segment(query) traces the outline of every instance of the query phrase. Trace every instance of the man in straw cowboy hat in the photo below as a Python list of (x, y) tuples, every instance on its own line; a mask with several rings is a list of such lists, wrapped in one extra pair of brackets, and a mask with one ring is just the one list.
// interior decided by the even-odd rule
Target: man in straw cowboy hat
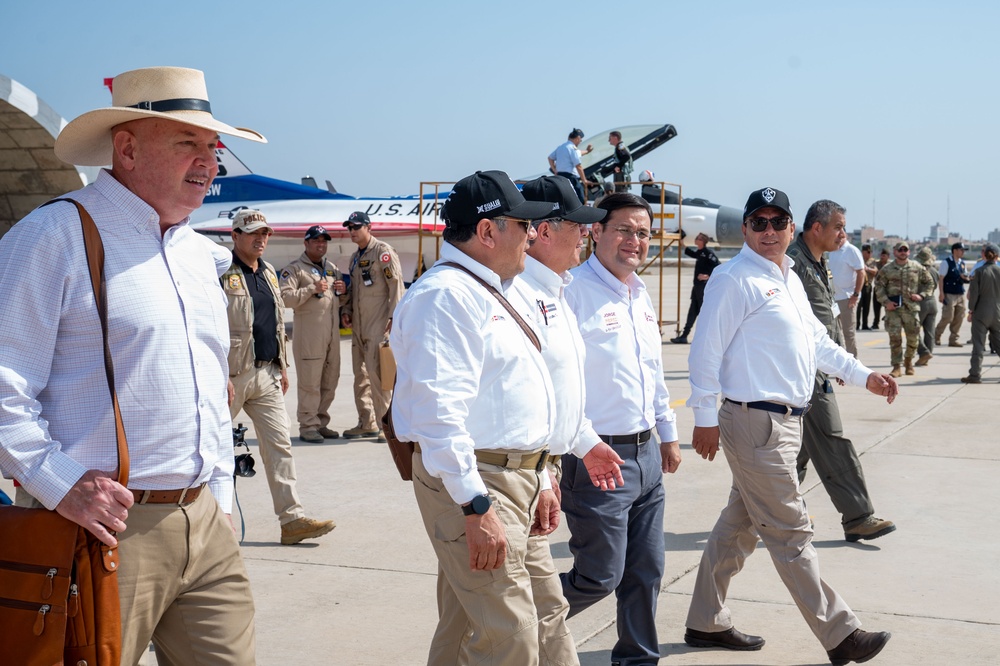
[(199, 207), (218, 169), (214, 152), (220, 132), (264, 143), (261, 134), (229, 126), (213, 118), (202, 71), (158, 67), (125, 72), (114, 79), (112, 106), (83, 114), (64, 128), (54, 144), (57, 158), (76, 165), (108, 165), (93, 184), (67, 195), (84, 206), (96, 223), (104, 244), (109, 341), (117, 393), (129, 442), (131, 473), (127, 489), (117, 483), (115, 422), (106, 390), (101, 327), (93, 297), (78, 211), (65, 202), (39, 208), (14, 226), (0, 242), (0, 285), (5, 293), (0, 320), (0, 470), (20, 483), (16, 500), (20, 506), (44, 506), (85, 527), (106, 543), (119, 545), (123, 664), (136, 664), (152, 638), (159, 664), (254, 664), (254, 608), (247, 576), (229, 518), (233, 491), (232, 431), (226, 399), (228, 338), (226, 308), (219, 277), (223, 270), (216, 246), (189, 228), (188, 215)]

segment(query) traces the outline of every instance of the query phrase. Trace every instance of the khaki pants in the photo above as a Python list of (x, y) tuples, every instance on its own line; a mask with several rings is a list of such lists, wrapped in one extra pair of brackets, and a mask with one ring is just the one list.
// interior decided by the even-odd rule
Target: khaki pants
[(330, 421), (329, 409), (334, 399), (340, 376), (341, 363), (339, 330), (330, 320), (316, 321), (303, 317), (295, 322), (292, 350), (296, 373), (297, 407), (297, 419), (300, 432), (329, 426)]
[[(122, 624), (122, 666), (131, 666), (139, 662), (152, 639), (159, 666), (188, 666), (192, 664), (246, 666), (255, 664), (254, 606), (248, 578), (231, 524), (207, 489), (191, 505), (135, 504), (129, 509), (126, 530), (118, 535), (121, 566), (118, 577)], [(42, 505), (18, 487), (16, 505), (39, 509)]]
[(959, 336), (965, 313), (965, 296), (962, 294), (944, 294), (944, 300), (941, 306), (941, 316), (935, 330), (935, 339), (940, 341), (946, 328), (950, 328), (949, 343), (956, 343), (960, 341)]
[(422, 453), (413, 455), (413, 483), (415, 495), (427, 532), (439, 562), (437, 594), (439, 621), (431, 646), (428, 661), (429, 666), (450, 666), (469, 664), (480, 666), (533, 666), (539, 664), (538, 620), (533, 599), (531, 576), (526, 566), (528, 533), (536, 505), (540, 485), (538, 473), (533, 470), (516, 470), (480, 464), (479, 470), (488, 489), (495, 510), (505, 526), (508, 545), (505, 563), (501, 568), (489, 571), (475, 571), (470, 568), (468, 547), (465, 535), (465, 516), (448, 493), (440, 479), (430, 476), (422, 464)]
[(234, 423), (241, 409), (249, 416), (255, 428), (258, 440), (258, 450), (270, 490), (274, 511), (282, 525), (305, 516), (296, 489), (296, 473), (289, 434), (289, 421), (280, 384), (280, 369), (273, 363), (260, 368), (253, 367), (231, 379), (234, 385), (235, 393), (230, 409)]
[(839, 319), (841, 323), (844, 340), (844, 348), (857, 359), (856, 330), (856, 309), (851, 307), (849, 299), (835, 301), (840, 309)]
[(354, 331), (352, 339), (352, 362), (354, 374), (354, 391), (360, 426), (367, 430), (381, 430), (381, 418), (387, 411), (392, 394), (391, 390), (382, 390), (380, 381), (381, 367), (379, 355), (379, 346), (384, 337), (384, 324), (377, 338), (364, 336), (358, 331)]
[(860, 622), (841, 597), (821, 579), (807, 511), (796, 480), (795, 463), (801, 440), (801, 419), (743, 407), (725, 401), (720, 409), (719, 420), (723, 449), (733, 475), (733, 485), (728, 505), (722, 512), (708, 539), (698, 571), (686, 627), (705, 632), (725, 631), (734, 624), (725, 603), (731, 579), (742, 569), (745, 559), (755, 550), (758, 534), (770, 554), (775, 568), (809, 626), (826, 650), (832, 649), (860, 626)]

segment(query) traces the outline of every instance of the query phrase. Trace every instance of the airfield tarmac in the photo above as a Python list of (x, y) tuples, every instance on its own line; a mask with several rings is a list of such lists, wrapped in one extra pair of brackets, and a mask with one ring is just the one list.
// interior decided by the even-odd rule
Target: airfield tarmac
[[(1000, 575), (997, 571), (1000, 531), (998, 479), (1000, 467), (994, 411), (1000, 404), (1000, 358), (985, 358), (982, 385), (963, 385), (971, 346), (960, 348), (940, 348), (928, 367), (900, 380), (901, 392), (893, 406), (853, 386), (836, 389), (845, 430), (860, 454), (877, 515), (896, 521), (897, 531), (876, 541), (846, 544), (834, 506), (811, 470), (802, 488), (815, 524), (815, 540), (825, 580), (842, 594), (868, 629), (892, 631), (893, 639), (872, 664), (932, 664), (983, 665), (1000, 663)], [(263, 665), (423, 665), (436, 622), (435, 583), (437, 566), (408, 482), (399, 480), (385, 445), (371, 440), (332, 440), (316, 445), (293, 440), (300, 496), (309, 516), (335, 519), (339, 527), (329, 536), (292, 547), (278, 545), (279, 530), (263, 474), (238, 481), (238, 496), (247, 525), (243, 554), (251, 578), (257, 609), (257, 663)], [(767, 643), (759, 653), (691, 649), (683, 643), (684, 623), (701, 551), (729, 491), (730, 471), (721, 455), (710, 464), (691, 450), (692, 412), (686, 408), (688, 346), (671, 345), (672, 325), (664, 328), (663, 355), (666, 381), (679, 424), (683, 462), (677, 474), (666, 477), (666, 570), (657, 614), (663, 664), (822, 664), (829, 663), (778, 578), (762, 545), (731, 585), (729, 603), (738, 629), (765, 637)], [(616, 637), (614, 598), (609, 598), (570, 620), (583, 666), (607, 666)], [(355, 425), (349, 338), (342, 339), (342, 376), (330, 426), (340, 431)], [(889, 371), (889, 343), (884, 330), (858, 333), (860, 359), (875, 370)], [(549, 538), (558, 570), (572, 566), (564, 525)], [(665, 275), (664, 302), (676, 303), (678, 291), (675, 268)], [(679, 289), (685, 312), (692, 270), (685, 264)], [(294, 423), (295, 403), (294, 374), (286, 405)], [(256, 449), (252, 424), (243, 414), (236, 420), (249, 426), (248, 441)], [(0, 480), (0, 487), (12, 495), (11, 482)], [(656, 303), (657, 279), (648, 279)], [(965, 323), (961, 340), (968, 340), (969, 325)]]

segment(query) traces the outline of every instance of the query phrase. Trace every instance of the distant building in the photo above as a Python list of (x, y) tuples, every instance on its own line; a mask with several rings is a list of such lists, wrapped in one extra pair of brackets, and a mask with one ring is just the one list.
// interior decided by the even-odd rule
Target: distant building
[(859, 231), (852, 232), (851, 237), (852, 242), (859, 245), (864, 244), (876, 244), (883, 239), (885, 235), (883, 230), (870, 226), (862, 226)]
[(1000, 244), (1000, 229), (996, 229), (988, 233), (987, 241), (996, 244)]
[(927, 239), (929, 242), (936, 243), (944, 242), (949, 236), (949, 228), (945, 225), (939, 224), (931, 225), (930, 234)]

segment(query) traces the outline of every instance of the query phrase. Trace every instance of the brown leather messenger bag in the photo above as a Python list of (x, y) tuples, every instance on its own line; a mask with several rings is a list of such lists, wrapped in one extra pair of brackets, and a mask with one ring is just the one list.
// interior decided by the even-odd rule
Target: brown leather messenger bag
[[(0, 663), (24, 666), (50, 666), (63, 663), (74, 666), (119, 666), (121, 655), (121, 625), (117, 573), (119, 565), (117, 548), (108, 547), (82, 527), (51, 510), (2, 507), (0, 511)], [(126, 437), (114, 385), (114, 375), (108, 340), (106, 289), (103, 272), (104, 250), (98, 230), (91, 217), (81, 204), (70, 199), (58, 199), (48, 202), (67, 201), (76, 205), (81, 219), (91, 281), (101, 321), (107, 379), (115, 417), (118, 461), (118, 483), (128, 486), (129, 461)]]

